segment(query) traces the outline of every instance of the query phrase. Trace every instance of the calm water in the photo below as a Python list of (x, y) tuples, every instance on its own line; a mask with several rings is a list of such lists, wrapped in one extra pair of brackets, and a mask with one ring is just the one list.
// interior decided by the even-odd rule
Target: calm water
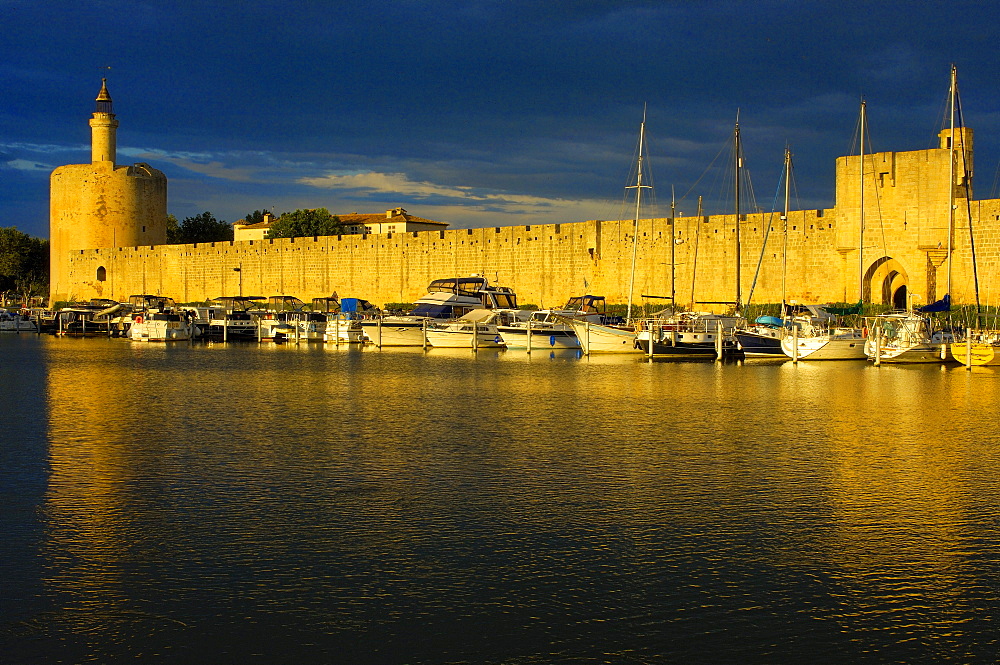
[(0, 663), (588, 663), (995, 662), (1000, 650), (1000, 436), (997, 425), (1000, 373), (989, 369), (778, 363), (713, 364), (492, 352), (304, 348), (245, 345), (143, 346), (120, 340), (0, 336), (0, 406), (5, 419), (0, 457)]

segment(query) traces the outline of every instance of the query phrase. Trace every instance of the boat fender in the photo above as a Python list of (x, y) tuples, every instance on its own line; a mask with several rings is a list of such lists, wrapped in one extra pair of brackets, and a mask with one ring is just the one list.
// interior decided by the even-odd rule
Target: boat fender
[(142, 324), (143, 323), (143, 319), (142, 315), (140, 315), (135, 318), (134, 323), (138, 324)]

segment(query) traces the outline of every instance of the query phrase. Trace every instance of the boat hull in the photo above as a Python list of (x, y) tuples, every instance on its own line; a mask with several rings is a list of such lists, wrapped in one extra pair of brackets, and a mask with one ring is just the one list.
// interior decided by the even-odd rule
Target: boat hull
[(575, 321), (571, 323), (581, 346), (585, 354), (598, 353), (643, 353), (635, 346), (636, 335), (634, 331), (626, 328), (619, 328), (597, 324)]
[(500, 348), (504, 346), (502, 338), (494, 331), (479, 330), (476, 334), (474, 345), (473, 340), (473, 331), (432, 330), (432, 329), (427, 332), (428, 341), (432, 347), (439, 348), (491, 348)]
[(0, 332), (27, 333), (32, 333), (37, 332), (37, 328), (34, 322), (27, 319), (23, 319), (16, 315), (7, 319), (0, 320)]
[(208, 328), (208, 337), (216, 340), (233, 341), (258, 341), (258, 327), (256, 323), (239, 321), (232, 321), (227, 323), (223, 323), (211, 322)]
[[(909, 363), (913, 364), (920, 363), (928, 364), (945, 362), (949, 360), (947, 350), (948, 344), (925, 343), (904, 348), (888, 347), (882, 347), (878, 359), (882, 363)], [(872, 355), (874, 360), (874, 351)]]
[(360, 326), (356, 327), (341, 326), (338, 330), (328, 326), (324, 336), (324, 341), (329, 344), (348, 344), (361, 343), (364, 338), (363, 330)]
[(781, 344), (783, 336), (781, 331), (777, 331), (774, 336), (747, 331), (738, 331), (734, 331), (734, 336), (739, 346), (746, 356), (759, 356), (782, 357), (785, 355)]
[[(717, 350), (714, 344), (697, 344), (679, 343), (673, 344), (663, 341), (653, 341), (652, 355), (661, 357), (715, 359), (717, 355)], [(649, 354), (649, 340), (636, 339), (635, 343), (640, 352)], [(732, 356), (739, 352), (732, 343), (723, 345), (723, 356)]]
[[(174, 342), (189, 341), (198, 335), (198, 328), (192, 324), (179, 324), (175, 322), (155, 321), (145, 321), (140, 323), (133, 323), (129, 330), (129, 339), (138, 342)], [(171, 322), (175, 325), (165, 325)]]
[[(580, 349), (579, 339), (573, 330), (559, 330), (540, 328), (531, 330), (531, 349)], [(498, 333), (502, 339), (505, 346), (510, 349), (528, 349), (528, 336), (527, 329), (522, 327), (498, 326)]]
[(367, 322), (362, 323), (363, 336), (366, 340), (378, 346), (425, 346), (424, 326), (422, 321), (391, 321), (383, 320), (380, 326), (377, 321)]
[(966, 366), (995, 366), (1000, 365), (1000, 346), (993, 344), (981, 342), (966, 342), (951, 343), (949, 350), (952, 359)]
[(796, 338), (792, 336), (785, 337), (782, 341), (782, 350), (788, 357), (799, 360), (821, 361), (836, 360), (866, 360), (868, 356), (865, 352), (864, 338), (860, 336), (847, 338), (830, 335), (825, 335), (817, 337), (810, 337)]

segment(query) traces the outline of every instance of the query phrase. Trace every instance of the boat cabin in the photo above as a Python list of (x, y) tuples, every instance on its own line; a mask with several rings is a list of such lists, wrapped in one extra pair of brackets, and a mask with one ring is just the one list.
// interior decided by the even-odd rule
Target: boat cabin
[(313, 298), (311, 308), (313, 312), (318, 312), (328, 314), (335, 314), (340, 312), (341, 306), (339, 299), (336, 297), (323, 297), (321, 298)]
[(128, 301), (133, 312), (158, 311), (162, 311), (176, 308), (176, 304), (173, 298), (162, 296), (147, 294), (130, 295)]
[(379, 311), (373, 304), (366, 300), (355, 298), (344, 298), (341, 302), (341, 314), (343, 314), (345, 319), (364, 319), (375, 315)]
[(305, 303), (297, 297), (284, 295), (276, 295), (268, 298), (267, 307), (268, 311), (275, 312), (299, 312), (304, 309)]
[(590, 313), (605, 314), (606, 310), (606, 302), (603, 296), (588, 295), (576, 297), (571, 297), (563, 309), (576, 311), (582, 313)]

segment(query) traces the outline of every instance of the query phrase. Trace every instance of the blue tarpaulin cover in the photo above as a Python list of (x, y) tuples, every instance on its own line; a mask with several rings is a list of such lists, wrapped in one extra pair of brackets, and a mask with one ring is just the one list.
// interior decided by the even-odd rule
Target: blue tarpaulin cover
[(925, 306), (919, 308), (918, 311), (924, 313), (950, 311), (951, 309), (950, 294), (945, 294), (945, 296), (941, 299)]

